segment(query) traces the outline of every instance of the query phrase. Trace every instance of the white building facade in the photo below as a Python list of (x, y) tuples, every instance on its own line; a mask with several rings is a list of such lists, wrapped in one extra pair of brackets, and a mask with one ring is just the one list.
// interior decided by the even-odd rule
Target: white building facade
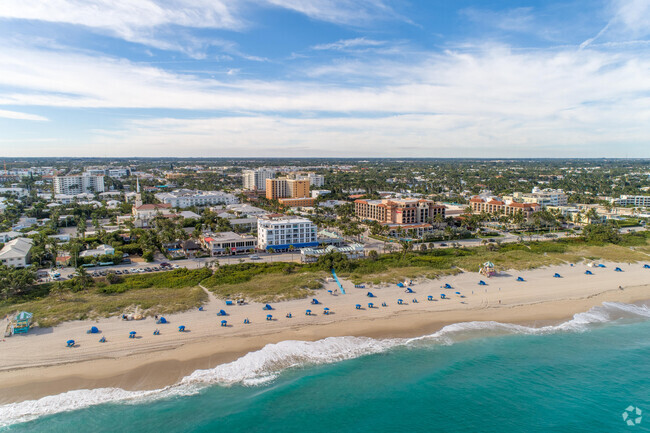
[(53, 185), (55, 194), (69, 194), (92, 193), (100, 193), (105, 191), (104, 180), (104, 175), (93, 175), (84, 173), (83, 175), (57, 176), (53, 178)]
[(247, 170), (243, 170), (243, 188), (246, 190), (251, 190), (266, 191), (266, 179), (275, 178), (275, 171), (270, 169), (260, 168), (261, 169)]
[(219, 191), (200, 191), (179, 190), (168, 193), (161, 193), (155, 194), (156, 198), (164, 203), (169, 204), (175, 208), (185, 208), (193, 206), (201, 207), (206, 206), (238, 204), (239, 200), (235, 195)]
[(284, 216), (276, 217), (265, 216), (258, 219), (257, 231), (258, 239), (258, 248), (266, 250), (272, 249), (276, 251), (287, 251), (291, 249), (314, 247), (318, 246), (317, 235), (317, 228), (310, 219)]

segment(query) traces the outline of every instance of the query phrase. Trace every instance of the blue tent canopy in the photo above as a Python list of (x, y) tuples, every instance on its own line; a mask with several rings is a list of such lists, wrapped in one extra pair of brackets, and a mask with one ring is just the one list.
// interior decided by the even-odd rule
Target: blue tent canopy
[(453, 288), (452, 287), (449, 283), (445, 283), (444, 288), (449, 289)]
[(181, 331), (181, 332), (185, 330), (185, 326), (184, 325), (180, 325), (179, 327), (178, 325), (178, 330)]
[(586, 273), (584, 274), (589, 275), (593, 275), (593, 273), (589, 270), (588, 270), (584, 272)]
[(650, 269), (650, 265), (648, 264), (644, 264), (643, 268), (644, 267), (646, 269)]
[(525, 281), (523, 277), (519, 276), (517, 279), (517, 281), (521, 282)]
[(561, 275), (559, 273), (555, 273), (553, 277), (556, 278), (561, 278)]
[(168, 322), (165, 317), (163, 317), (161, 316), (158, 321), (157, 323), (162, 324), (164, 324), (168, 323)]
[(431, 295), (430, 295), (426, 298), (430, 301), (434, 300), (433, 299), (433, 296)]
[(315, 305), (319, 304), (319, 301), (315, 298), (313, 298), (311, 302), (311, 303)]
[(487, 285), (485, 281), (481, 280), (478, 282), (478, 285), (484, 286)]
[(221, 326), (225, 326), (227, 325), (227, 321), (226, 320), (222, 320), (221, 322)]
[(361, 304), (356, 304), (355, 307), (357, 309), (361, 309)]
[(616, 267), (615, 270), (617, 272), (622, 272), (622, 269), (620, 267)]
[(368, 303), (368, 308), (373, 308), (374, 306), (374, 304), (372, 303)]
[(367, 297), (375, 297), (375, 296), (372, 292), (368, 292), (367, 295)]
[(225, 316), (228, 314), (224, 311), (226, 310), (221, 309), (217, 315), (220, 316)]
[(270, 310), (274, 309), (269, 305), (271, 304), (267, 304), (262, 308), (265, 310)]
[(75, 342), (75, 340), (68, 340), (67, 343), (69, 345), (74, 344)]

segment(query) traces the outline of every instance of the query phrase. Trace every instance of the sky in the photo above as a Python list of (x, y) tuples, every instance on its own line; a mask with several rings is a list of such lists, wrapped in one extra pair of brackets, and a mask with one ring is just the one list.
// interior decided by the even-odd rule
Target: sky
[(650, 157), (650, 0), (511, 1), (417, 0), (0, 0), (0, 156), (192, 157)]

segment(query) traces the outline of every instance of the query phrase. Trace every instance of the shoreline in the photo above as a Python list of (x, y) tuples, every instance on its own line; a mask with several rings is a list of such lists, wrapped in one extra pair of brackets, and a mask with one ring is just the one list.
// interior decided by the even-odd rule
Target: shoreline
[[(650, 299), (650, 272), (634, 270), (614, 275), (612, 263), (608, 270), (594, 270), (603, 278), (584, 277), (585, 266), (559, 266), (520, 272), (526, 277), (526, 283), (517, 283), (514, 276), (492, 278), (484, 294), (475, 289), (469, 294), (479, 278), (476, 274), (463, 273), (443, 280), (423, 281), (413, 286), (420, 299), (427, 293), (441, 292), (437, 286), (446, 280), (467, 294), (465, 298), (451, 301), (428, 302), (423, 299), (400, 309), (395, 304), (396, 297), (412, 297), (393, 287), (373, 287), (376, 304), (390, 299), (390, 308), (359, 311), (349, 305), (369, 301), (365, 296), (367, 289), (326, 299), (319, 293), (323, 305), (314, 308), (317, 317), (297, 316), (295, 322), (282, 318), (285, 310), (299, 311), (309, 300), (290, 301), (274, 304), (277, 322), (266, 323), (255, 318), (258, 327), (239, 325), (224, 329), (214, 325), (218, 318), (211, 314), (188, 312), (170, 316), (172, 324), (185, 323), (197, 334), (168, 332), (163, 340), (157, 341), (148, 335), (135, 342), (120, 339), (111, 346), (83, 340), (79, 349), (61, 349), (57, 339), (45, 332), (10, 342), (23, 351), (15, 352), (18, 358), (28, 355), (32, 343), (43, 342), (31, 364), (17, 365), (6, 349), (0, 360), (0, 405), (35, 399), (72, 390), (114, 387), (129, 390), (151, 390), (173, 385), (196, 370), (212, 368), (235, 360), (268, 344), (289, 340), (314, 341), (329, 337), (357, 336), (381, 339), (418, 337), (431, 334), (450, 324), (475, 321), (491, 321), (539, 327), (561, 323), (604, 302), (634, 303)], [(108, 333), (137, 326), (149, 329), (157, 326), (150, 319), (136, 323), (110, 319), (63, 324), (53, 329), (51, 333), (60, 337), (96, 323)], [(230, 307), (234, 312), (227, 318), (231, 324), (252, 313), (262, 317), (260, 304), (250, 304), (244, 307)], [(214, 300), (207, 306), (210, 312), (219, 311), (222, 301)], [(320, 314), (321, 307), (330, 305), (335, 314), (328, 316)], [(548, 277), (557, 271), (564, 275), (560, 282)], [(616, 282), (624, 282), (624, 290), (618, 289)], [(201, 329), (208, 322), (212, 324), (208, 329)], [(5, 341), (0, 348), (10, 349)], [(118, 340), (110, 334), (109, 341)]]

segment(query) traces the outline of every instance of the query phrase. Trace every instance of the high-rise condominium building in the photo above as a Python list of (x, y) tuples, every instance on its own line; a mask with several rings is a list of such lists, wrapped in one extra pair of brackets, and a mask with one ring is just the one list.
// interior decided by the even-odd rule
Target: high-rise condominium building
[(56, 176), (53, 180), (53, 185), (55, 194), (70, 194), (93, 193), (100, 193), (105, 191), (104, 180), (104, 175), (92, 175), (84, 173), (83, 175)]
[(243, 188), (247, 190), (253, 190), (266, 191), (266, 180), (271, 179), (275, 177), (275, 172), (276, 171), (264, 168), (249, 170), (243, 170)]
[(317, 235), (317, 227), (309, 219), (303, 218), (283, 216), (265, 216), (258, 219), (258, 248), (263, 249), (268, 249), (272, 248), (276, 251), (283, 251), (301, 248), (318, 246)]

